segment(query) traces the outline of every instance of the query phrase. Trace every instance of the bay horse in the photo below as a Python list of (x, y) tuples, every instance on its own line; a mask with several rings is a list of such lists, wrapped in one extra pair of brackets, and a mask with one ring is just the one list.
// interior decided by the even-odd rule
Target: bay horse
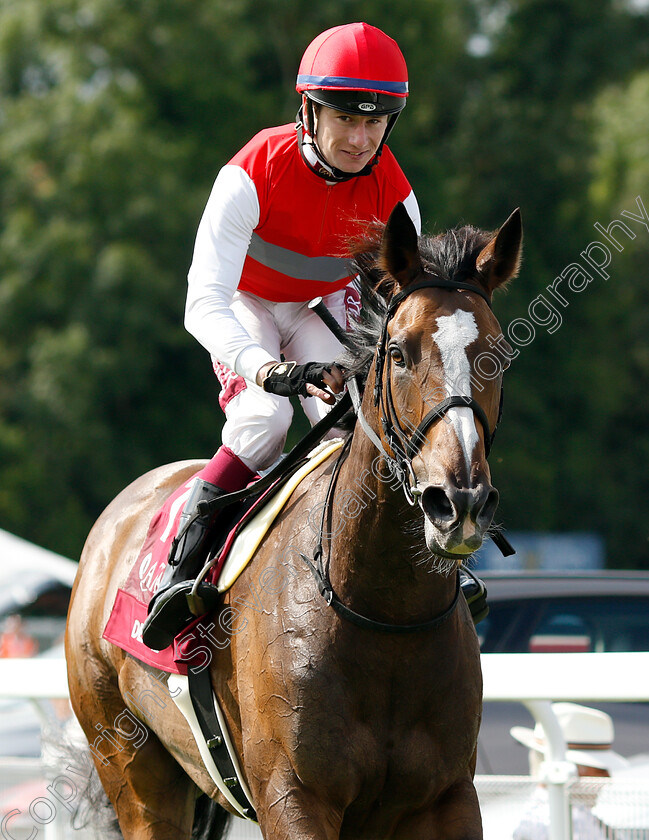
[[(376, 261), (383, 280), (371, 297), (383, 307), (378, 324), (366, 324), (354, 359), (366, 374), (356, 425), (340, 456), (327, 459), (299, 485), (241, 576), (223, 598), (230, 609), (230, 644), (212, 649), (209, 668), (265, 840), (477, 840), (483, 835), (474, 780), (482, 691), (479, 646), (468, 606), (459, 593), (457, 567), (482, 543), (498, 503), (486, 456), (499, 416), (502, 371), (508, 364), (507, 346), (490, 305), (492, 292), (518, 273), (522, 237), (520, 214), (516, 210), (495, 234), (464, 227), (434, 238), (419, 238), (403, 206), (398, 204), (384, 229)], [(168, 496), (202, 467), (202, 462), (183, 462), (157, 468), (132, 483), (110, 504), (88, 535), (72, 596), (66, 638), (71, 704), (89, 741), (106, 732), (97, 770), (126, 840), (182, 840), (191, 836), (197, 798), (231, 809), (206, 771), (186, 721), (164, 693), (164, 677), (101, 638), (118, 587), (122, 585), (146, 535), (148, 523)], [(142, 724), (142, 738), (115, 738), (115, 721), (127, 711)], [(258, 593), (258, 607), (242, 611), (252, 591)], [(215, 840), (222, 836), (222, 821), (204, 834)]]

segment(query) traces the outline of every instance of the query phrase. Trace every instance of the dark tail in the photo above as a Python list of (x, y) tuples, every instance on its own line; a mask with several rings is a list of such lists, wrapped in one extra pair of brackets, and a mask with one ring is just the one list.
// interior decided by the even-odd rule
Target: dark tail
[(197, 800), (194, 815), (194, 822), (192, 831), (191, 840), (225, 840), (229, 832), (232, 816), (217, 803), (203, 793)]

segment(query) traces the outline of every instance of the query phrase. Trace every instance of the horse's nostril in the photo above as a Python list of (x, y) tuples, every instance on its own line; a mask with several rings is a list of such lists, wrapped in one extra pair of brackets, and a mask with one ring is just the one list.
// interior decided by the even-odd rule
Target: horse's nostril
[(422, 494), (422, 505), (425, 513), (428, 518), (435, 523), (451, 521), (455, 519), (456, 515), (454, 508), (445, 490), (441, 487), (427, 487)]
[(487, 494), (486, 500), (479, 510), (475, 518), (476, 523), (486, 528), (490, 525), (498, 505), (499, 501), (499, 494), (497, 490), (492, 487)]

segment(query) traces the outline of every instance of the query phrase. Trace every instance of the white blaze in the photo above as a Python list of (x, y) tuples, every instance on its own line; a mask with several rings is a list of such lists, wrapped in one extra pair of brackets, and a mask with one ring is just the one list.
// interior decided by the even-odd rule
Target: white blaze
[[(448, 316), (440, 316), (437, 320), (437, 330), (432, 336), (440, 351), (444, 375), (444, 385), (447, 397), (458, 396), (471, 397), (471, 369), (466, 349), (478, 336), (478, 330), (473, 314), (462, 309)], [(447, 412), (446, 417), (454, 430), (464, 455), (468, 472), (470, 472), (473, 449), (479, 440), (473, 409), (467, 407), (454, 407)]]

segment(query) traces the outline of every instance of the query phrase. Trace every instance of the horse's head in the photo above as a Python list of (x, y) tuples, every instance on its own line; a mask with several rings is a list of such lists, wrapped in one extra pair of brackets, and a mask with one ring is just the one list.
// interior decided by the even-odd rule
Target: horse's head
[(418, 502), (425, 516), (425, 536), (428, 549), (437, 556), (461, 559), (478, 549), (493, 519), (499, 494), (492, 484), (487, 458), (500, 413), (503, 370), (508, 366), (512, 352), (491, 309), (491, 294), (518, 273), (522, 239), (521, 216), (517, 209), (495, 234), (464, 227), (434, 238), (419, 238), (403, 205), (396, 206), (383, 232), (379, 260), (390, 293), (381, 337), (376, 351), (374, 371), (369, 380), (384, 449), (392, 456), (412, 502)]

